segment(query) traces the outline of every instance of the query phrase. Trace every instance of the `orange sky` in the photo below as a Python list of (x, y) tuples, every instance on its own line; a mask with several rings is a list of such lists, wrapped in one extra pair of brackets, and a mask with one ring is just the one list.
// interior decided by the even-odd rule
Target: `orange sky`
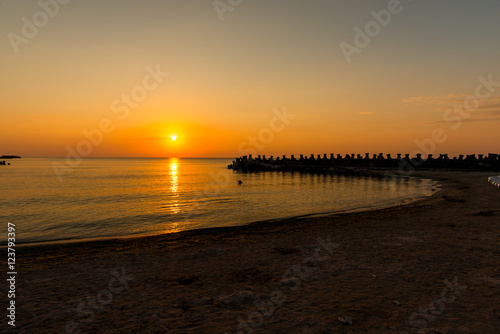
[[(500, 22), (496, 18), (500, 4), (494, 1), (482, 1), (480, 6), (465, 1), (417, 2), (401, 1), (399, 14), (393, 14), (390, 23), (347, 61), (340, 45), (346, 43), (355, 46), (355, 29), (375, 20), (371, 13), (388, 9), (388, 1), (379, 1), (347, 3), (343, 1), (247, 1), (220, 16), (210, 1), (113, 1), (72, 2), (58, 6), (58, 10), (32, 37), (26, 38), (23, 17), (32, 23), (42, 9), (37, 2), (2, 2), (1, 7), (0, 31), (6, 36), (1, 43), (1, 113), (0, 154), (17, 154), (26, 157), (64, 157), (72, 148), (83, 156), (208, 157), (234, 157), (250, 151), (265, 155), (341, 153), (409, 153), (413, 152), (462, 154), (499, 152), (500, 74), (498, 67)], [(276, 110), (296, 116), (285, 125), (274, 120), (275, 132), (271, 129)], [(110, 122), (106, 132), (90, 141), (83, 132), (99, 129), (101, 122)], [(478, 104), (460, 115), (460, 108), (468, 96), (476, 97), (478, 89), (482, 98), (467, 100)], [(445, 140), (436, 141), (431, 134), (438, 128)], [(23, 37), (25, 42), (16, 45), (14, 36)], [(179, 136), (175, 142), (170, 139), (172, 134)], [(258, 144), (251, 144), (253, 136)]]

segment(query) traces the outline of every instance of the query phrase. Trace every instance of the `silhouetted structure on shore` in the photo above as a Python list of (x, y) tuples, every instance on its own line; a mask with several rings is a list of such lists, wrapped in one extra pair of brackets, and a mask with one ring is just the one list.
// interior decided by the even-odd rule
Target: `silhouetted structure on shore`
[(302, 155), (298, 158), (293, 155), (289, 157), (284, 156), (267, 158), (260, 155), (255, 158), (250, 155), (237, 158), (232, 164), (228, 165), (229, 169), (244, 171), (284, 171), (319, 172), (360, 173), (364, 171), (377, 170), (399, 170), (406, 171), (443, 169), (450, 170), (482, 170), (487, 171), (500, 170), (500, 154), (477, 155), (461, 155), (458, 157), (451, 158), (446, 154), (442, 154), (436, 158), (430, 153), (426, 159), (422, 159), (422, 153), (412, 158), (408, 153), (404, 156), (397, 154), (397, 157), (393, 157), (389, 154), (385, 156), (382, 153), (371, 156), (367, 152), (364, 156), (357, 154), (353, 154), (344, 156), (331, 154), (328, 157), (327, 154), (315, 156), (311, 154), (309, 157)]

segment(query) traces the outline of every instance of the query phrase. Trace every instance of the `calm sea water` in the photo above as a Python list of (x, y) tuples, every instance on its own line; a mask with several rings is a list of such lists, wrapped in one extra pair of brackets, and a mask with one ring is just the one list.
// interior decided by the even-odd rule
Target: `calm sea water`
[[(58, 180), (52, 166), (53, 162), (64, 163), (64, 159), (31, 159), (11, 160), (11, 166), (0, 166), (0, 215), (3, 224), (0, 243), (5, 245), (7, 221), (16, 224), (17, 243), (25, 243), (137, 235), (150, 235), (202, 228), (240, 225), (255, 221), (305, 215), (385, 206), (432, 194), (434, 185), (431, 180), (409, 179), (384, 179), (291, 173), (269, 172), (245, 174), (227, 170), (226, 166), (232, 159), (190, 159), (88, 158), (62, 178), (62, 182)], [(244, 184), (238, 185), (237, 180), (242, 180)]]

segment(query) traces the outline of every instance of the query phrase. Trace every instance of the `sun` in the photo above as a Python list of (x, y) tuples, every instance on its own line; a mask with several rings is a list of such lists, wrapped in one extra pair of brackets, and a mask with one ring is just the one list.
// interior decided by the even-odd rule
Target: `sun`
[(177, 140), (177, 136), (175, 135), (173, 135), (170, 137), (172, 141), (176, 141)]

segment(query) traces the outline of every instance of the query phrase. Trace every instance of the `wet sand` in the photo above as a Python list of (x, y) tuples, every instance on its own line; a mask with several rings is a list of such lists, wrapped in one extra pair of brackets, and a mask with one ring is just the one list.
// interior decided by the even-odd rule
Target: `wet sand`
[[(458, 172), (425, 172), (418, 175), (439, 180), (443, 189), (432, 197), (412, 204), (367, 212), (338, 214), (325, 217), (290, 219), (231, 228), (221, 228), (152, 237), (27, 247), (17, 247), (17, 333), (324, 333), (500, 333), (500, 189), (488, 183), (486, 179), (496, 173)], [(347, 315), (353, 324), (341, 323)]]

